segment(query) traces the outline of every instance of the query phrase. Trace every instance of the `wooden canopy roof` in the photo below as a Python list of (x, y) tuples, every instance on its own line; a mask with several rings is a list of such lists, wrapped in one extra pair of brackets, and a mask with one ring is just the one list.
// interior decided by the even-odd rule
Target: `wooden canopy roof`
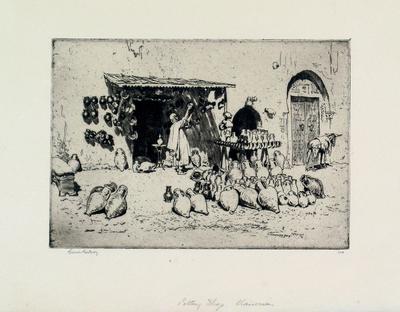
[(170, 78), (160, 78), (152, 76), (148, 77), (143, 77), (131, 75), (117, 74), (104, 73), (104, 77), (106, 81), (121, 88), (126, 87), (137, 87), (174, 88), (234, 88), (235, 84), (208, 81), (197, 79)]

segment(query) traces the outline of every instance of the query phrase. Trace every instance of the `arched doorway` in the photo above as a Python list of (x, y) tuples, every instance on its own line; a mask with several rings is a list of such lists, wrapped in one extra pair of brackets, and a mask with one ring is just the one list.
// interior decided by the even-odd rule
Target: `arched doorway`
[(321, 129), (321, 123), (322, 109), (326, 105), (320, 105), (329, 102), (329, 96), (324, 83), (320, 77), (314, 71), (306, 70), (297, 74), (291, 78), (288, 84), (287, 89), (288, 123), (288, 157), (292, 165), (301, 165), (305, 164), (307, 152), (307, 143), (311, 140), (320, 135)]
[(242, 130), (245, 129), (252, 130), (257, 129), (258, 126), (261, 122), (261, 117), (259, 113), (256, 109), (254, 109), (252, 105), (248, 104), (245, 104), (245, 106), (238, 110), (234, 116), (232, 121), (233, 125), (233, 129), (232, 127), (233, 132), (235, 132), (236, 136), (240, 136)]
[[(232, 122), (233, 126), (232, 130), (238, 138), (239, 137), (243, 129), (253, 130), (258, 128), (261, 123), (261, 116), (257, 110), (253, 107), (253, 103), (251, 101), (247, 100), (245, 104), (242, 108), (237, 111), (233, 118)], [(229, 156), (231, 158), (236, 161), (238, 158), (237, 152), (231, 149)], [(252, 153), (252, 152), (247, 150), (246, 155), (249, 159)]]

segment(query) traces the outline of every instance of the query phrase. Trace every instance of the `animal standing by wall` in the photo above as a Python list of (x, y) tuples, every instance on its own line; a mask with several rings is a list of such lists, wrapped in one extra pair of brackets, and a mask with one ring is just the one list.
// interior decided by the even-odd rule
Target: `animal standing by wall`
[(312, 169), (310, 164), (311, 156), (315, 159), (319, 155), (319, 167), (322, 168), (328, 165), (326, 158), (327, 154), (331, 155), (333, 147), (335, 146), (337, 137), (341, 136), (341, 134), (330, 133), (321, 136), (312, 140), (308, 142), (307, 147), (307, 153), (306, 170)]

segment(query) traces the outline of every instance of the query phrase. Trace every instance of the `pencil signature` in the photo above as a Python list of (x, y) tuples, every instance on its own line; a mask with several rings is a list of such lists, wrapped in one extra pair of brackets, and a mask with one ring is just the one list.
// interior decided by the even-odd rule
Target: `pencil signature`
[(66, 252), (70, 255), (81, 254), (93, 255), (98, 256), (98, 252), (96, 250), (86, 249), (70, 249)]

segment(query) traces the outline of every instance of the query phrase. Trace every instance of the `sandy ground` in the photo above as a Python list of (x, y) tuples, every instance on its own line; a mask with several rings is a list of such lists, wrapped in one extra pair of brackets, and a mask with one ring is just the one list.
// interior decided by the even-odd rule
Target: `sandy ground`
[[(189, 174), (178, 176), (173, 169), (161, 170), (147, 174), (134, 173), (129, 170), (122, 172), (115, 170), (92, 170), (78, 173), (75, 179), (82, 189), (76, 197), (59, 197), (57, 187), (52, 184), (51, 191), (52, 201), (50, 227), (50, 243), (51, 247), (72, 248), (90, 247), (117, 248), (348, 248), (349, 221), (348, 164), (334, 164), (333, 166), (308, 174), (324, 181), (326, 199), (317, 200), (316, 204), (303, 209), (299, 207), (280, 206), (281, 213), (277, 214), (267, 211), (257, 211), (239, 206), (235, 214), (231, 215), (219, 208), (215, 202), (208, 202), (209, 216), (192, 213), (190, 219), (181, 217), (171, 212), (172, 204), (163, 202), (163, 194), (167, 185), (184, 188), (193, 187), (194, 182), (189, 179)], [(88, 216), (84, 214), (87, 196), (92, 188), (97, 185), (102, 185), (111, 181), (128, 186), (128, 210), (125, 215), (108, 221), (104, 213)], [(304, 173), (304, 167), (298, 166), (284, 172), (298, 178)]]

